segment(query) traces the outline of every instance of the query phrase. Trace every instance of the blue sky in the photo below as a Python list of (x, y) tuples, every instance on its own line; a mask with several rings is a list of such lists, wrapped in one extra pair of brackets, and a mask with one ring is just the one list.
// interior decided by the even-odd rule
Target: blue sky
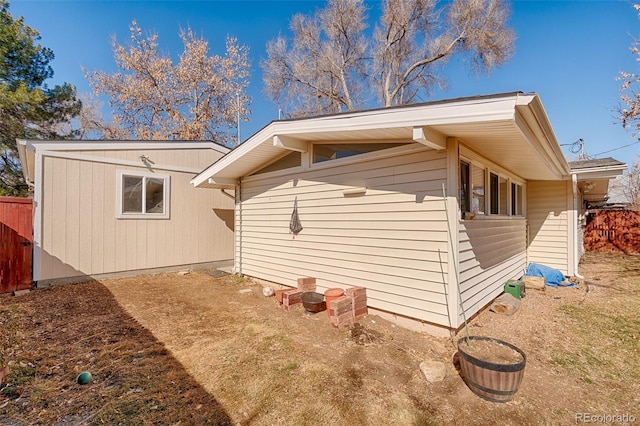
[[(516, 91), (537, 92), (540, 96), (560, 144), (570, 144), (581, 138), (585, 141), (586, 153), (599, 158), (610, 156), (630, 164), (640, 153), (640, 144), (615, 119), (615, 108), (619, 104), (620, 84), (616, 79), (621, 70), (640, 72), (640, 67), (629, 49), (634, 37), (640, 38), (640, 21), (630, 1), (569, 1), (517, 0), (512, 2), (511, 26), (517, 35), (514, 57), (505, 65), (486, 76), (471, 74), (463, 64), (454, 60), (442, 71), (450, 82), (447, 91), (438, 91), (428, 100), (433, 100)], [(80, 66), (91, 70), (116, 71), (110, 40), (114, 34), (120, 43), (128, 42), (130, 22), (135, 19), (143, 30), (158, 32), (160, 48), (175, 57), (184, 50), (178, 36), (179, 28), (191, 27), (195, 33), (206, 38), (213, 53), (223, 53), (225, 36), (232, 36), (249, 47), (253, 65), (249, 95), (253, 97), (251, 122), (242, 124), (241, 133), (243, 140), (278, 117), (278, 107), (262, 94), (262, 79), (259, 61), (265, 57), (265, 44), (279, 34), (287, 35), (290, 18), (296, 13), (309, 13), (325, 4), (317, 1), (206, 1), (133, 1), (11, 0), (9, 9), (14, 17), (24, 16), (26, 24), (38, 30), (42, 37), (41, 43), (54, 51), (56, 57), (52, 64), (55, 74), (49, 85), (70, 82), (82, 93), (91, 91)], [(367, 1), (371, 16), (377, 13), (379, 2)], [(569, 160), (576, 159), (567, 146), (562, 147)]]

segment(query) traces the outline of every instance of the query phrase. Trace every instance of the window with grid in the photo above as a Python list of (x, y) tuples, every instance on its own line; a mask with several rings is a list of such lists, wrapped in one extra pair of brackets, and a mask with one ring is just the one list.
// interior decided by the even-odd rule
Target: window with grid
[(117, 185), (117, 209), (116, 216), (119, 218), (143, 218), (148, 219), (155, 218), (162, 219), (169, 218), (169, 176), (152, 173), (147, 173), (131, 171), (119, 171)]

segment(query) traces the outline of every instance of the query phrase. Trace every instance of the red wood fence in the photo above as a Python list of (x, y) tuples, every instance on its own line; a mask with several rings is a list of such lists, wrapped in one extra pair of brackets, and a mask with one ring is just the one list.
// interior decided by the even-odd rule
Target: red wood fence
[(584, 234), (584, 245), (586, 251), (611, 252), (623, 252), (629, 254), (640, 254), (640, 212), (630, 211), (618, 211), (600, 210), (590, 214), (587, 223)]
[(0, 293), (8, 293), (17, 290), (29, 289), (32, 282), (32, 200), (27, 198), (0, 197)]

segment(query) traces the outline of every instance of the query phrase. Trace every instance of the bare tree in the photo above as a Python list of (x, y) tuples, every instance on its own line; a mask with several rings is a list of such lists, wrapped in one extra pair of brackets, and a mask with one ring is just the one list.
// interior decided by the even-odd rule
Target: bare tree
[(636, 159), (633, 165), (621, 179), (621, 190), (623, 194), (629, 202), (631, 210), (640, 211), (640, 156), (636, 158)]
[(105, 120), (102, 111), (104, 105), (98, 98), (91, 93), (83, 93), (78, 95), (78, 99), (82, 102), (82, 106), (77, 116), (67, 122), (57, 124), (56, 131), (61, 134), (69, 134), (71, 139), (89, 139), (93, 140), (118, 139), (126, 139), (129, 135), (125, 129), (117, 127), (113, 122), (109, 123)]
[[(633, 136), (640, 139), (640, 93), (637, 88), (640, 84), (640, 74), (625, 71), (621, 71), (618, 80), (622, 80), (621, 91), (621, 100), (623, 105), (618, 107), (619, 118), (624, 128), (632, 128), (634, 132)], [(640, 40), (635, 39), (630, 48), (631, 53), (635, 56), (637, 61), (640, 61)], [(634, 4), (633, 6), (640, 17), (640, 4)]]
[(238, 115), (246, 122), (249, 112), (248, 107), (250, 100), (246, 94), (250, 66), (247, 47), (239, 45), (235, 38), (226, 38), (226, 54), (209, 56), (208, 42), (203, 38), (196, 37), (190, 29), (179, 31), (185, 49), (176, 65), (170, 57), (162, 55), (158, 50), (158, 36), (154, 33), (145, 38), (135, 20), (130, 26), (131, 42), (127, 47), (118, 44), (114, 37), (112, 44), (116, 63), (122, 71), (112, 74), (96, 71), (85, 73), (96, 95), (105, 94), (110, 98), (109, 103), (115, 110), (113, 120), (109, 127), (110, 132), (124, 131), (130, 138), (147, 139), (212, 140), (228, 144), (233, 144)]
[(409, 104), (424, 99), (436, 85), (445, 86), (445, 81), (437, 72), (437, 67), (456, 54), (468, 59), (474, 71), (487, 73), (508, 60), (512, 56), (515, 34), (507, 25), (510, 9), (503, 0), (454, 0), (441, 6), (434, 0), (385, 0), (382, 4), (382, 15), (369, 40), (365, 36), (367, 16), (363, 0), (329, 0), (327, 6), (310, 17), (295, 15), (291, 22), (292, 42), (281, 36), (267, 44), (267, 59), (262, 61), (266, 94), (277, 103), (286, 103), (292, 115), (309, 115), (357, 109), (371, 101), (368, 97), (373, 94), (382, 106)]
[(298, 13), (291, 20), (290, 28), (294, 35), (291, 48), (287, 39), (281, 36), (267, 43), (267, 60), (262, 61), (266, 93), (274, 100), (284, 98), (290, 103), (289, 111), (298, 111), (298, 115), (310, 115), (337, 112), (356, 109), (360, 104), (364, 92), (366, 43), (363, 32), (366, 27), (365, 7), (362, 1), (340, 0), (330, 0), (327, 8), (319, 11), (311, 18)]

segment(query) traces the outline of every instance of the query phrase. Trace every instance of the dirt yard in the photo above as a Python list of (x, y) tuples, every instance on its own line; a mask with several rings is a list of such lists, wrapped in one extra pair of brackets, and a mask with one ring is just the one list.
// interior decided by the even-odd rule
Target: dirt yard
[[(503, 339), (521, 348), (528, 355), (524, 378), (516, 397), (508, 403), (491, 403), (474, 395), (464, 383), (454, 363), (457, 337), (437, 338), (400, 328), (372, 314), (366, 317), (353, 329), (335, 330), (330, 324), (325, 311), (311, 316), (301, 309), (285, 313), (273, 297), (264, 298), (261, 284), (231, 276), (215, 277), (214, 271), (153, 275), (53, 287), (18, 296), (0, 296), (0, 324), (2, 328), (0, 362), (9, 365), (9, 372), (0, 388), (0, 425), (82, 425), (86, 424), (161, 425), (239, 424), (246, 425), (481, 425), (492, 424), (511, 425), (576, 424), (586, 419), (610, 423), (640, 423), (640, 257), (623, 255), (588, 253), (580, 266), (586, 282), (575, 288), (548, 288), (544, 291), (528, 291), (519, 310), (512, 317), (485, 311), (470, 321), (469, 333)], [(447, 377), (437, 384), (428, 384), (418, 367), (426, 358), (446, 363)], [(75, 383), (78, 373), (90, 370), (94, 379), (85, 386)]]

